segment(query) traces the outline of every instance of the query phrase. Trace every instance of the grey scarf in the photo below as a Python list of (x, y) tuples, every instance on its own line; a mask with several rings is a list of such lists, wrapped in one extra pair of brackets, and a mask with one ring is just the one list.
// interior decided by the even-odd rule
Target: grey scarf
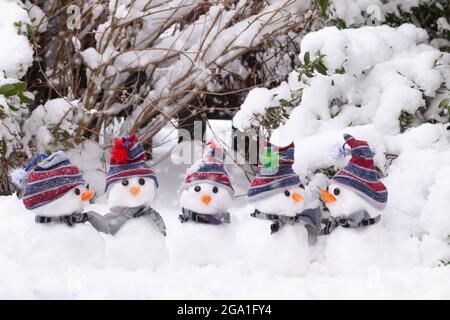
[(321, 211), (319, 207), (312, 209), (307, 209), (299, 213), (294, 216), (290, 216), (275, 214), (264, 213), (256, 209), (251, 215), (253, 217), (273, 221), (270, 227), (271, 231), (271, 235), (281, 230), (282, 227), (287, 224), (292, 225), (299, 223), (304, 224), (308, 231), (309, 241), (310, 244), (314, 244), (320, 231), (321, 223)]
[(324, 228), (320, 231), (320, 235), (327, 235), (334, 231), (338, 227), (340, 226), (344, 228), (355, 228), (368, 226), (377, 223), (381, 220), (381, 215), (371, 218), (367, 211), (363, 210), (359, 210), (348, 215), (336, 217), (332, 217), (326, 224)]
[(191, 221), (199, 223), (218, 225), (225, 223), (229, 225), (231, 221), (230, 218), (230, 213), (228, 212), (219, 213), (211, 214), (204, 214), (198, 213), (188, 209), (182, 208), (182, 213), (179, 217), (181, 223)]
[(141, 206), (139, 207), (130, 208), (124, 207), (117, 207), (111, 208), (111, 212), (103, 216), (93, 211), (87, 212), (88, 217), (88, 221), (99, 231), (108, 234), (115, 235), (122, 227), (128, 220), (144, 216), (148, 216), (152, 220), (154, 224), (163, 235), (166, 236), (166, 226), (164, 221), (161, 216), (157, 211), (150, 207)]
[(69, 215), (56, 217), (38, 216), (40, 215), (35, 216), (35, 222), (40, 224), (53, 223), (63, 223), (70, 227), (74, 227), (77, 223), (84, 223), (88, 221), (88, 217), (86, 213), (73, 213)]

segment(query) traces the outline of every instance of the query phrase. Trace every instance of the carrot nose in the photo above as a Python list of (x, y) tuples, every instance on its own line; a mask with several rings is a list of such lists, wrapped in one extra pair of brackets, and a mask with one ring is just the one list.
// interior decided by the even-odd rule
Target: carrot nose
[(94, 195), (94, 192), (92, 191), (86, 191), (81, 194), (81, 197), (82, 201), (88, 201), (92, 199)]
[(209, 205), (209, 204), (211, 201), (211, 196), (209, 195), (203, 195), (201, 198), (201, 200), (204, 204)]
[(332, 194), (331, 194), (325, 190), (321, 189), (320, 191), (322, 198), (325, 203), (331, 203), (337, 200), (336, 199)]
[(294, 192), (291, 196), (292, 201), (295, 203), (299, 202), (303, 200), (304, 200), (304, 198), (300, 193)]
[(137, 196), (139, 195), (141, 190), (140, 189), (139, 187), (135, 186), (133, 188), (132, 186), (129, 190), (129, 191), (133, 196)]

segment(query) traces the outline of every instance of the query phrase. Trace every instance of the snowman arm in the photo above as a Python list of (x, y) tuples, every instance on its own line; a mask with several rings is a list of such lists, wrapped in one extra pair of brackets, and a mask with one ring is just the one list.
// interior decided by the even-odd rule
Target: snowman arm
[[(93, 211), (88, 211), (90, 212), (86, 212), (87, 218), (88, 216), (88, 221), (97, 231), (108, 234), (112, 234), (108, 218), (97, 213)], [(118, 231), (116, 230), (114, 233)]]

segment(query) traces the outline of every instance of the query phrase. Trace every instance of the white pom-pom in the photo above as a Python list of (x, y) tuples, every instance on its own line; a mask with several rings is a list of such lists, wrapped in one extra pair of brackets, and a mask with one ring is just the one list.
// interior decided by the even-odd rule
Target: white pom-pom
[(344, 147), (337, 143), (337, 144), (331, 146), (329, 150), (329, 154), (332, 159), (337, 160), (341, 160), (345, 158), (347, 156), (351, 154), (351, 150), (347, 148), (346, 149), (344, 144)]
[(25, 186), (28, 173), (22, 168), (16, 168), (10, 172), (10, 177), (15, 186), (21, 189), (24, 189)]

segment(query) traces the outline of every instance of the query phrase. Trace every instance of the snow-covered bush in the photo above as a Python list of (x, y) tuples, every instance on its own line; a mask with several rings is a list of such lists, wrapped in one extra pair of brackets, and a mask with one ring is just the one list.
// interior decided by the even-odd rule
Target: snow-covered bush
[(26, 90), (27, 84), (18, 80), (24, 75), (28, 67), (32, 64), (33, 52), (27, 37), (29, 29), (30, 21), (26, 11), (21, 8), (13, 1), (4, 1), (0, 3), (0, 122), (0, 194), (9, 192), (9, 185), (7, 181), (7, 170), (11, 153), (20, 145), (20, 140), (22, 133), (22, 125), (28, 113), (26, 104), (31, 102), (31, 95)]
[[(450, 174), (450, 138), (448, 104), (450, 96), (450, 54), (438, 50), (428, 44), (425, 30), (406, 24), (396, 28), (381, 26), (339, 30), (335, 27), (329, 27), (306, 35), (302, 41), (300, 57), (303, 64), (289, 75), (289, 79), (279, 87), (271, 89), (255, 89), (251, 91), (234, 119), (234, 126), (244, 131), (262, 124), (261, 119), (268, 121), (267, 111), (276, 108), (283, 108), (286, 114), (284, 121), (278, 122), (272, 134), (272, 140), (282, 145), (294, 140), (296, 146), (295, 169), (309, 184), (312, 190), (326, 185), (330, 176), (345, 164), (330, 153), (334, 145), (343, 143), (342, 134), (347, 132), (360, 139), (367, 140), (375, 152), (375, 161), (378, 171), (389, 191), (389, 200), (384, 222), (388, 228), (421, 238), (426, 233), (429, 240), (442, 244), (429, 253), (427, 263), (437, 263), (438, 259), (450, 257), (449, 247), (445, 244), (450, 231)], [(315, 60), (323, 62), (326, 70), (321, 67), (308, 76), (302, 71)]]
[(209, 93), (230, 93), (238, 102), (247, 87), (262, 84), (278, 84), (298, 61), (298, 45), (302, 30), (306, 29), (319, 13), (318, 7), (307, 0), (247, 1), (243, 0), (225, 1), (175, 0), (171, 1), (125, 0), (102, 1), (98, 0), (82, 0), (72, 3), (78, 7), (64, 7), (59, 1), (31, 3), (24, 1), (33, 21), (33, 39), (38, 44), (36, 48), (40, 63), (30, 70), (29, 79), (35, 82), (40, 81), (44, 84), (37, 86), (35, 107), (45, 103), (48, 98), (66, 97), (70, 101), (78, 99), (85, 113), (79, 115), (77, 134), (95, 139), (111, 130), (107, 127), (120, 123), (122, 133), (139, 131), (142, 141), (150, 142), (153, 135), (172, 118), (179, 116), (181, 111), (192, 113), (204, 112), (206, 108), (229, 105), (231, 98), (220, 95), (208, 96)]

